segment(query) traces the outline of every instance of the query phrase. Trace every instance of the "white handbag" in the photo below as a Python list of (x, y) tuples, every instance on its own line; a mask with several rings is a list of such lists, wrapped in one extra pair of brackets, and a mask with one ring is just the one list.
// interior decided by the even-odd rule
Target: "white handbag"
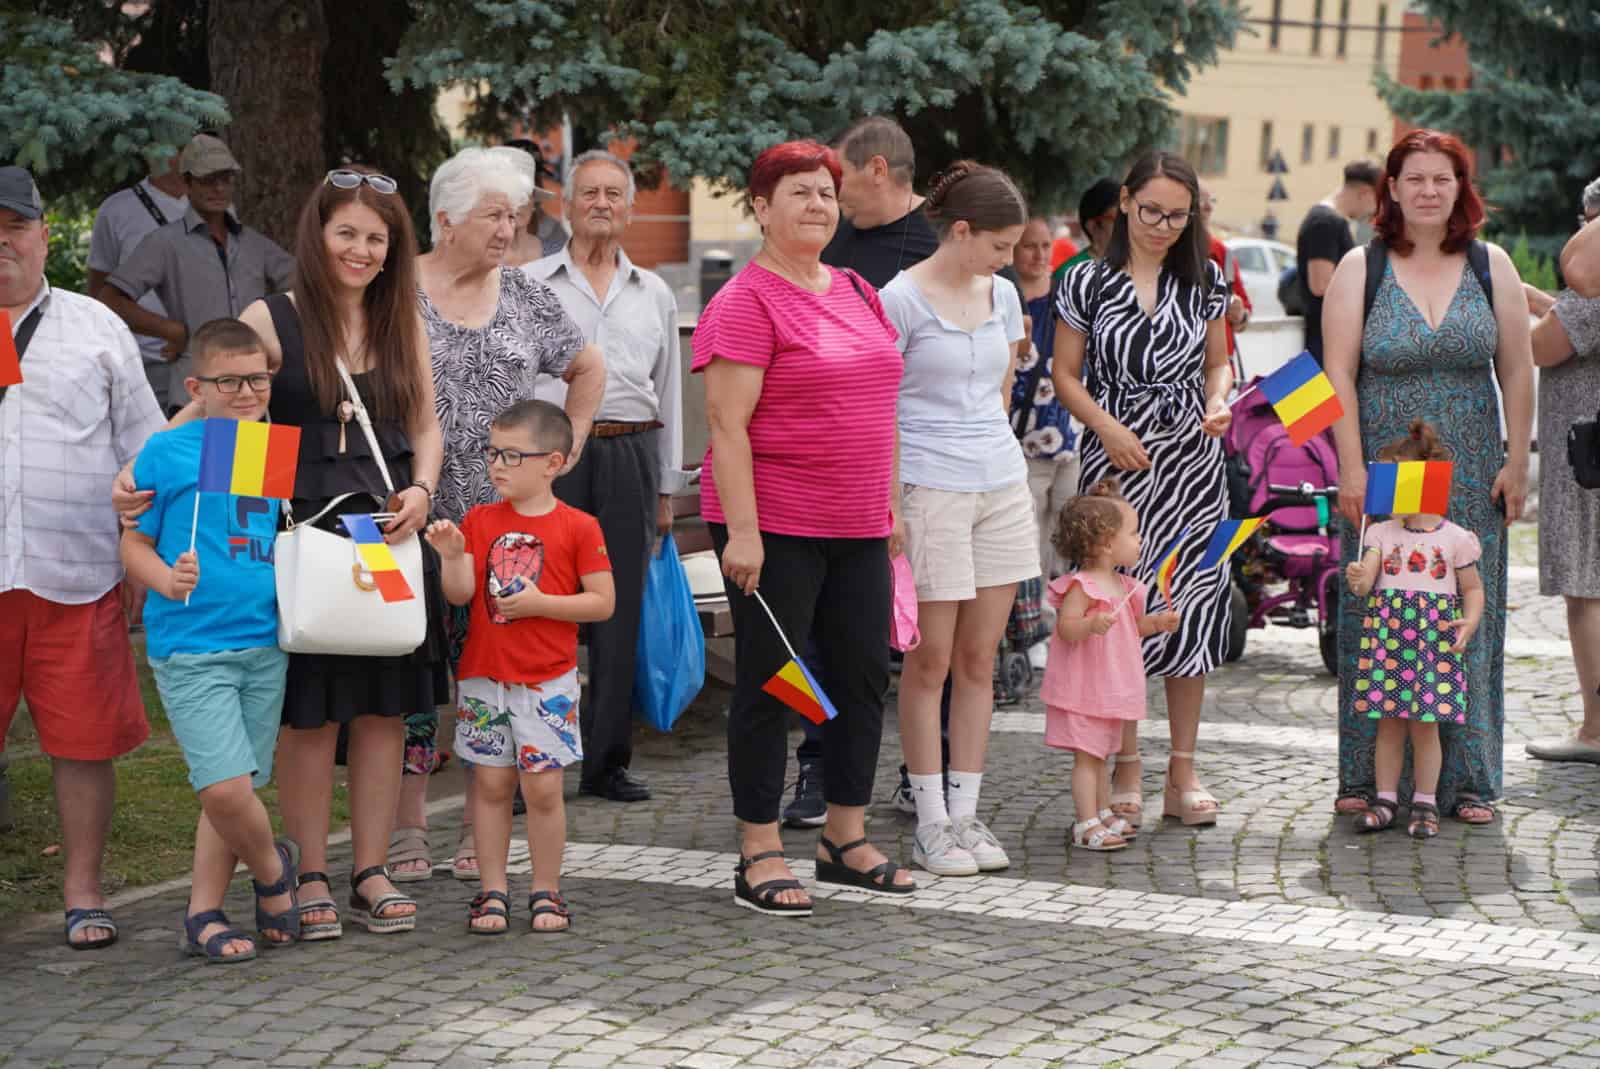
[[(339, 495), (312, 518), (297, 523), (289, 512), (287, 527), (275, 539), (275, 578), (278, 606), (280, 648), (290, 653), (371, 656), (399, 656), (411, 653), (425, 641), (427, 625), (421, 542), (415, 534), (389, 547), (415, 597), (404, 601), (386, 602), (361, 562), (352, 539), (313, 526), (354, 493)], [(391, 496), (395, 488), (365, 408), (343, 360), (338, 360), (338, 370), (368, 444)]]

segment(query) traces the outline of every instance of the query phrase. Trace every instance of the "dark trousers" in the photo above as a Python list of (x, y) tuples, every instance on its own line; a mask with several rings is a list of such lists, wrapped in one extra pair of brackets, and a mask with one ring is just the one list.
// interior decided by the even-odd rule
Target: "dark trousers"
[[(791, 641), (800, 641), (815, 632), (819, 658), (811, 668), (839, 713), (821, 729), (825, 801), (835, 805), (864, 806), (870, 802), (881, 738), (888, 669), (891, 579), (885, 539), (816, 539), (762, 533), (765, 557), (761, 573), (761, 594)], [(789, 653), (758, 602), (729, 583), (727, 589), (735, 630), (735, 683), (728, 724), (729, 779), (737, 819), (751, 823), (777, 822), (783, 795), (787, 750), (788, 707), (760, 689), (789, 660)], [(710, 530), (719, 557), (727, 543), (727, 527), (711, 523)]]
[(583, 779), (592, 785), (613, 768), (627, 768), (631, 761), (632, 693), (645, 571), (655, 536), (659, 477), (653, 436), (642, 433), (605, 438), (590, 437), (574, 469), (554, 483), (554, 492), (564, 503), (596, 516), (604, 536), (616, 590), (614, 613), (608, 620), (584, 625), (581, 630), (589, 655), (587, 692), (580, 703), (580, 726), (584, 752)]

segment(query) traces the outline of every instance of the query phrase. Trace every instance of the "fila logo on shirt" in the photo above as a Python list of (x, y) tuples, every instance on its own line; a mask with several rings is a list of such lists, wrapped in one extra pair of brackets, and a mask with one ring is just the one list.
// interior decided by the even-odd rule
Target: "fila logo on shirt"
[(270, 532), (264, 536), (252, 533), (252, 528), (267, 528), (273, 521), (271, 504), (268, 499), (236, 495), (231, 498), (234, 504), (231, 529), (247, 533), (241, 535), (231, 534), (228, 538), (229, 560), (245, 560), (271, 565), (274, 561), (275, 540)]

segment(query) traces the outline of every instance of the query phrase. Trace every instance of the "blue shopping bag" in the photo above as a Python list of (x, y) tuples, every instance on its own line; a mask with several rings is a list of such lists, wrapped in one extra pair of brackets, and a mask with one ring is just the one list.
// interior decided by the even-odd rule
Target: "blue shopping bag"
[(670, 731), (678, 718), (703, 686), (705, 670), (705, 641), (688, 581), (670, 532), (662, 538), (656, 553), (649, 563), (645, 579), (632, 700), (636, 716), (662, 732)]

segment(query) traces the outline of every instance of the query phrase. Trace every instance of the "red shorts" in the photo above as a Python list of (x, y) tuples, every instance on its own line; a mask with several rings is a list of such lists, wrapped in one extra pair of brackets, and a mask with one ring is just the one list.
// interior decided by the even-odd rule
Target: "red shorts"
[(109, 760), (136, 749), (150, 734), (118, 587), (93, 603), (62, 606), (21, 589), (0, 593), (0, 750), (21, 698), (26, 698), (42, 751), (51, 757), (87, 761)]

